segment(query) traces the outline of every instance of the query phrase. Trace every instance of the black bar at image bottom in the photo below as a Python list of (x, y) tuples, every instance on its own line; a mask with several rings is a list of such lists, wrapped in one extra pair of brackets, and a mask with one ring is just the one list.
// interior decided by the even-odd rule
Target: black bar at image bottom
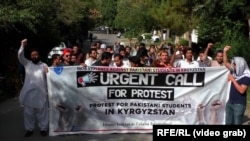
[(205, 139), (212, 139), (229, 141), (232, 140), (239, 140), (243, 141), (250, 140), (250, 125), (153, 125), (153, 141), (157, 141), (165, 139), (178, 139), (178, 138), (191, 140), (193, 141)]

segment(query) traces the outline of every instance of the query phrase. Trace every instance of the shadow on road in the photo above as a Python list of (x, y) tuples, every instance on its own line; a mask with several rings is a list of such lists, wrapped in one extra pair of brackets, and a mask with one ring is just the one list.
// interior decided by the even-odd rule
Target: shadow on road
[(23, 109), (19, 104), (18, 98), (12, 98), (14, 99), (9, 99), (1, 103), (0, 104), (0, 124), (1, 122), (0, 131), (1, 131), (0, 138), (1, 141), (54, 141), (152, 141), (152, 135), (151, 133), (143, 134), (130, 134), (132, 133), (126, 134), (92, 134), (69, 135), (57, 136), (52, 136), (42, 137), (40, 134), (38, 126), (34, 131), (34, 133), (31, 137), (27, 138), (24, 137), (25, 129), (24, 131), (23, 118)]

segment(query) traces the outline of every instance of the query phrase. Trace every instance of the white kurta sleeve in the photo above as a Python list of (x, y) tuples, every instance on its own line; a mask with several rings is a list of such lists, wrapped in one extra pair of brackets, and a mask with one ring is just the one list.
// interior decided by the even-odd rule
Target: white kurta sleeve
[(28, 59), (25, 58), (24, 53), (24, 47), (21, 46), (18, 51), (18, 59), (22, 65), (26, 65), (28, 63)]

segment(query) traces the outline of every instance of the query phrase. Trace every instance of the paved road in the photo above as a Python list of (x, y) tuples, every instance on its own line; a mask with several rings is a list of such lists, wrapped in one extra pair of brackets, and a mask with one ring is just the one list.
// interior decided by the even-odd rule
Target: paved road
[(31, 137), (27, 138), (24, 137), (25, 129), (24, 131), (23, 118), (23, 108), (19, 105), (18, 100), (18, 98), (14, 98), (6, 101), (0, 104), (0, 140), (3, 141), (152, 141), (152, 134), (104, 134), (92, 135), (86, 134), (78, 135), (56, 136), (50, 137), (52, 136), (42, 137), (41, 137), (38, 126), (36, 128), (34, 133)]
[[(116, 34), (109, 34), (101, 33), (97, 31), (91, 31), (95, 37), (96, 35), (97, 37), (98, 38), (92, 41), (94, 42), (98, 40), (99, 40), (106, 44), (107, 45), (111, 45), (113, 46), (116, 41), (120, 41), (120, 39), (116, 38)], [(83, 46), (82, 51), (86, 53), (88, 51), (89, 51), (90, 44), (91, 44), (89, 40), (86, 40), (83, 44)]]

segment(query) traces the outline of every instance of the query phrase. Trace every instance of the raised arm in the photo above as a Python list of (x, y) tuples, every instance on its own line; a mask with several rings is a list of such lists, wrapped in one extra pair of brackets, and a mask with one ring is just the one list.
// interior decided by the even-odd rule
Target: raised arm
[(226, 67), (230, 70), (231, 70), (231, 65), (229, 61), (228, 60), (227, 54), (228, 50), (232, 47), (230, 46), (225, 46), (223, 52), (223, 62)]
[(27, 64), (28, 60), (28, 59), (25, 58), (24, 53), (24, 49), (27, 44), (27, 39), (23, 39), (21, 42), (21, 45), (18, 51), (18, 58), (21, 64), (25, 66)]
[(213, 43), (208, 43), (203, 55), (200, 59), (201, 61), (209, 67), (211, 66), (211, 62), (212, 62), (208, 57), (208, 53), (211, 48), (213, 47)]
[(174, 49), (174, 51), (172, 55), (171, 54), (170, 65), (173, 66), (174, 64), (176, 53), (179, 49), (180, 46), (177, 44)]
[(161, 41), (161, 44), (159, 46), (155, 46), (157, 47), (157, 50), (161, 50), (166, 43), (165, 39), (162, 43)]
[(206, 48), (204, 53), (204, 57), (207, 57), (208, 55), (208, 51), (213, 47), (213, 43), (208, 43), (207, 47)]

